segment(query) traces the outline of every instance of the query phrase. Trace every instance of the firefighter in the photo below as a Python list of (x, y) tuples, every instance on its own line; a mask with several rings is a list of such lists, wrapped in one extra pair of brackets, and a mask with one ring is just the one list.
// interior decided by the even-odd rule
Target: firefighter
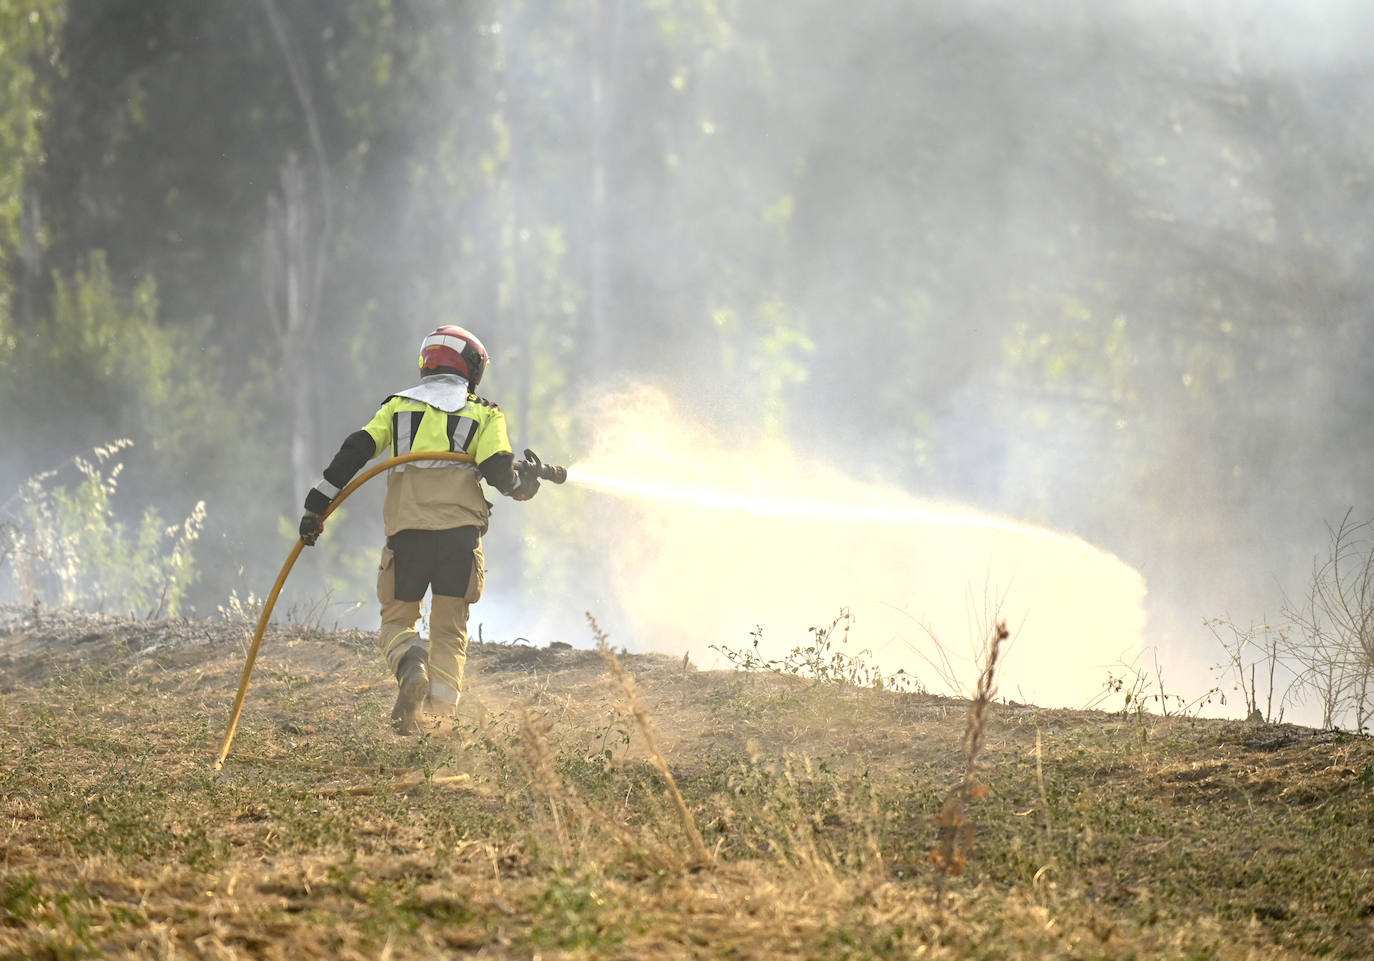
[[(460, 460), (413, 460), (389, 470), (383, 513), (386, 541), (379, 563), (377, 594), (382, 609), (378, 645), (398, 683), (398, 696), (390, 718), (397, 734), (419, 733), (423, 713), (453, 717), (461, 694), (468, 642), (466, 628), (470, 605), (481, 597), (485, 576), (481, 537), (487, 530), (491, 507), (478, 480), (516, 500), (528, 500), (539, 490), (535, 472), (517, 469), (501, 409), (474, 393), (490, 360), (479, 338), (461, 327), (445, 324), (423, 338), (419, 355), (420, 383), (387, 398), (366, 426), (348, 436), (323, 474), (323, 480), (307, 494), (299, 530), (303, 543), (313, 545), (324, 529), (322, 516), (340, 491), (368, 461), (379, 455), (397, 456), (411, 452), (448, 451), (466, 455)], [(418, 632), (422, 601), (427, 589), (431, 592), (430, 638), (428, 646)]]

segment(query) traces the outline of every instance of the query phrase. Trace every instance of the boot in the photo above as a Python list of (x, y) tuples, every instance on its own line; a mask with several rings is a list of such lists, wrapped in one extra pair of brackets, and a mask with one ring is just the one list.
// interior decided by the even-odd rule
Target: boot
[(403, 656), (396, 672), (399, 688), (397, 700), (391, 714), (392, 726), (396, 733), (403, 735), (413, 735), (421, 732), (421, 719), (423, 706), (428, 695), (430, 685), (427, 667), (427, 653), (419, 647), (411, 647)]

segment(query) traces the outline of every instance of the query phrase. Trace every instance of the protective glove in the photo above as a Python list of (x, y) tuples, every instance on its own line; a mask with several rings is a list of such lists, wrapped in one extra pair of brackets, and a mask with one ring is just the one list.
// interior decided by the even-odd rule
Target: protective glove
[(313, 546), (324, 531), (324, 519), (316, 513), (307, 511), (302, 517), (299, 528), (300, 539), (306, 546)]
[(540, 484), (537, 465), (517, 461), (516, 470), (518, 482), (515, 488), (510, 495), (515, 501), (526, 501), (532, 498), (539, 490)]

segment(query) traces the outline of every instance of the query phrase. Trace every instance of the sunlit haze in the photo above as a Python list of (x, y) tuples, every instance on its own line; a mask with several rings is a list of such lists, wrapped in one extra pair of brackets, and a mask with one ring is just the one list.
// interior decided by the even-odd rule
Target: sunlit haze
[[(763, 657), (778, 657), (809, 641), (808, 627), (830, 624), (845, 608), (853, 615), (847, 650), (889, 673), (903, 668), (934, 692), (967, 694), (976, 676), (974, 657), (998, 613), (1016, 634), (1000, 678), (1002, 696), (1049, 706), (1082, 706), (1100, 692), (1109, 665), (1134, 659), (1143, 645), (1145, 582), (1137, 570), (1076, 537), (919, 498), (894, 486), (863, 483), (776, 445), (746, 448), (732, 445), (673, 410), (662, 394), (645, 389), (603, 404), (612, 413), (593, 452), (570, 469), (570, 482), (598, 492), (598, 551), (614, 560), (613, 582), (636, 647), (690, 656), (699, 666), (725, 663), (715, 646), (744, 652), (760, 630)], [(951, 679), (966, 689), (949, 691)], [(954, 669), (945, 670), (941, 649)]]

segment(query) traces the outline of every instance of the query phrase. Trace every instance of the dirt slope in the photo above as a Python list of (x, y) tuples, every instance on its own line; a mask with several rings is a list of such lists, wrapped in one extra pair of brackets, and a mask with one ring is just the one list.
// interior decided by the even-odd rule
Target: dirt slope
[[(138, 622), (65, 611), (0, 610), (0, 959), (106, 957), (189, 958), (963, 958), (1281, 958), (1374, 957), (1374, 746), (1369, 739), (1292, 727), (994, 705), (988, 718), (974, 801), (947, 807), (948, 791), (965, 773), (966, 702), (759, 674), (704, 672), (673, 658), (622, 655), (687, 813), (682, 817), (627, 697), (596, 651), (474, 643), (463, 716), (410, 740), (394, 737), (384, 723), (394, 689), (365, 634), (272, 626), (262, 646), (239, 732), (223, 772), (212, 771), (242, 669), (250, 625), (206, 622)], [(945, 836), (954, 855), (938, 875), (930, 857)]]

